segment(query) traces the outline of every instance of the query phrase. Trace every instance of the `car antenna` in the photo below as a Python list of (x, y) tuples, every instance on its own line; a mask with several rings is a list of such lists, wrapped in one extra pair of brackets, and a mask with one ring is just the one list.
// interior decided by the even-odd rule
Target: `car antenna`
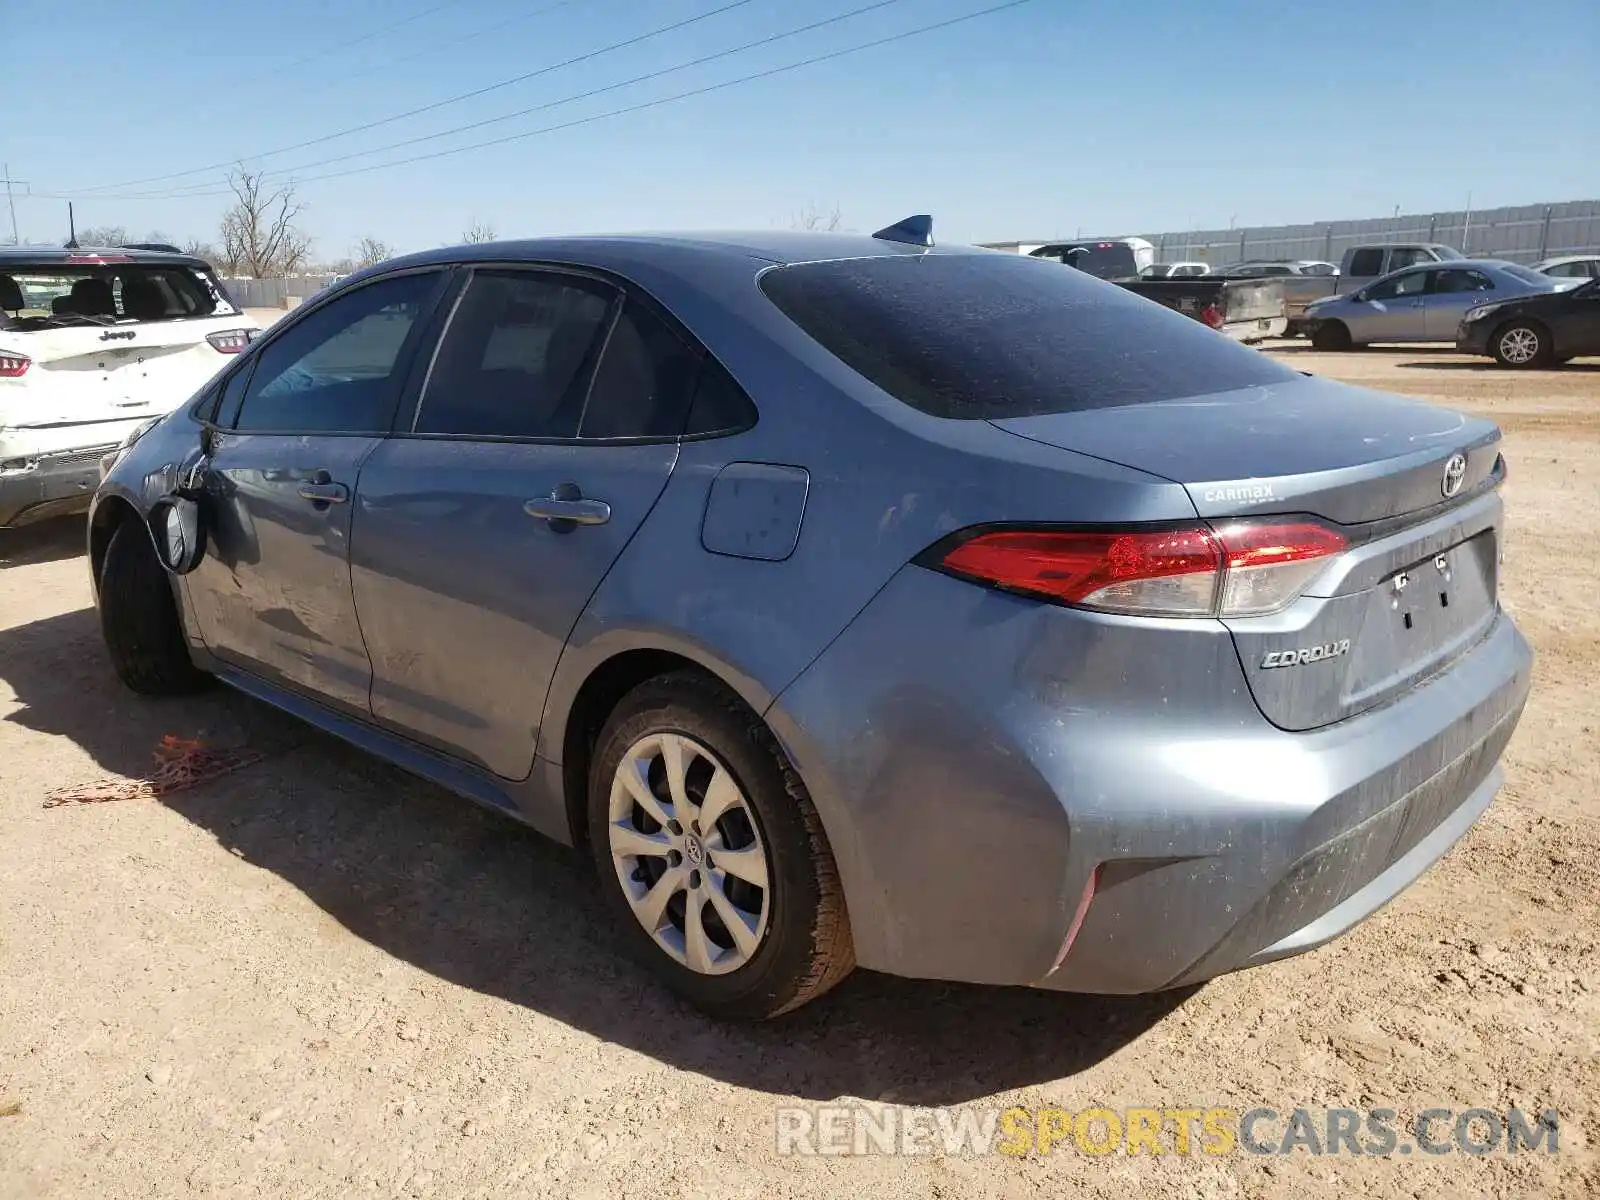
[(69, 215), (69, 241), (65, 244), (65, 248), (70, 249), (79, 249), (80, 247), (76, 237), (75, 228), (75, 220), (73, 208), (73, 204), (70, 200), (68, 203)]
[(875, 239), (931, 248), (934, 244), (931, 215), (922, 214), (908, 217), (871, 235)]

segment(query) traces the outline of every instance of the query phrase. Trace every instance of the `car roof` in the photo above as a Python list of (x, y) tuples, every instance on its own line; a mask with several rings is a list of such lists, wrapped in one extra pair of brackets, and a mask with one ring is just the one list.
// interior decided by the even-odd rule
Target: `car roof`
[(1550, 266), (1560, 265), (1572, 262), (1600, 261), (1600, 252), (1595, 253), (1579, 254), (1560, 256), (1544, 259), (1535, 264), (1533, 269), (1538, 270)]
[(209, 269), (209, 264), (203, 260), (186, 254), (117, 247), (6, 246), (0, 248), (0, 271), (13, 264), (40, 265), (95, 265), (96, 260), (174, 265), (190, 265)]
[(776, 230), (614, 234), (530, 239), (467, 244), (420, 252), (385, 262), (385, 268), (479, 261), (575, 262), (603, 267), (612, 264), (678, 260), (684, 254), (748, 263), (751, 259), (778, 265), (845, 259), (934, 253), (987, 255), (1003, 252), (962, 245), (925, 247), (858, 234)]

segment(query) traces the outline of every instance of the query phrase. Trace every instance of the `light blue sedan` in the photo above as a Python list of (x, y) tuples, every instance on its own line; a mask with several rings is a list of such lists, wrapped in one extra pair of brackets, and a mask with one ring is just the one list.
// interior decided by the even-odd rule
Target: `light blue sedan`
[(1522, 265), (1491, 259), (1426, 263), (1398, 270), (1352, 293), (1313, 302), (1304, 310), (1316, 350), (1347, 351), (1376, 342), (1452, 342), (1466, 310), (1492, 301), (1560, 290), (1560, 282)]

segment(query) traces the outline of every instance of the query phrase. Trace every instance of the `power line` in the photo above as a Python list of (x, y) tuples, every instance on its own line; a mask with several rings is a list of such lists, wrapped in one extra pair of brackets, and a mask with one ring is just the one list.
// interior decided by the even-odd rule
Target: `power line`
[[(402, 159), (305, 177), (295, 181), (297, 185), (363, 174), (506, 144), (582, 126), (755, 82), (990, 16), (1029, 4), (1034, 0), (1008, 0), (986, 8), (717, 83), (549, 126)], [(226, 190), (182, 194), (157, 192), (116, 197), (128, 200), (186, 199), (232, 194)]]
[(524, 74), (447, 98), (404, 112), (294, 144), (252, 155), (235, 155), (224, 161), (194, 169), (84, 189), (84, 193), (126, 187), (134, 187), (227, 169), (242, 161), (256, 161), (364, 132), (497, 91), (513, 85), (629, 47), (670, 32), (696, 24), (750, 4), (755, 0), (732, 0), (720, 6), (635, 36)]
[(402, 140), (382, 146), (348, 153), (272, 171), (267, 174), (281, 176), (407, 147), (502, 123), (660, 78), (839, 23), (906, 0), (874, 0), (874, 2), (843, 13), (720, 51), (600, 87), (562, 97), (513, 112), (480, 120), (445, 130)]
[(565, 130), (715, 92), (776, 76), (996, 14), (1034, 2), (1034, 0), (1009, 0), (984, 9), (758, 72), (649, 101), (529, 131), (384, 163), (310, 176), (295, 181), (297, 185), (350, 176), (441, 158)]
[(247, 77), (240, 82), (254, 82), (290, 71), (338, 52), (357, 46), (439, 12), (458, 6), (463, 0), (445, 0), (428, 8), (348, 40), (328, 46), (309, 55), (269, 69), (257, 75)]

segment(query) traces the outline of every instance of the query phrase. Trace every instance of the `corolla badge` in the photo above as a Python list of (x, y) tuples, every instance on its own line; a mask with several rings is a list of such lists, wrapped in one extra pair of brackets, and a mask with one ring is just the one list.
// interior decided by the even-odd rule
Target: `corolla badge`
[(1444, 497), (1448, 498), (1456, 495), (1461, 489), (1465, 480), (1467, 462), (1465, 456), (1459, 453), (1452, 456), (1445, 464), (1442, 481), (1442, 490)]
[(1350, 651), (1351, 643), (1349, 639), (1342, 639), (1317, 646), (1269, 652), (1264, 655), (1261, 665), (1263, 669), (1283, 668), (1305, 665), (1343, 656)]

